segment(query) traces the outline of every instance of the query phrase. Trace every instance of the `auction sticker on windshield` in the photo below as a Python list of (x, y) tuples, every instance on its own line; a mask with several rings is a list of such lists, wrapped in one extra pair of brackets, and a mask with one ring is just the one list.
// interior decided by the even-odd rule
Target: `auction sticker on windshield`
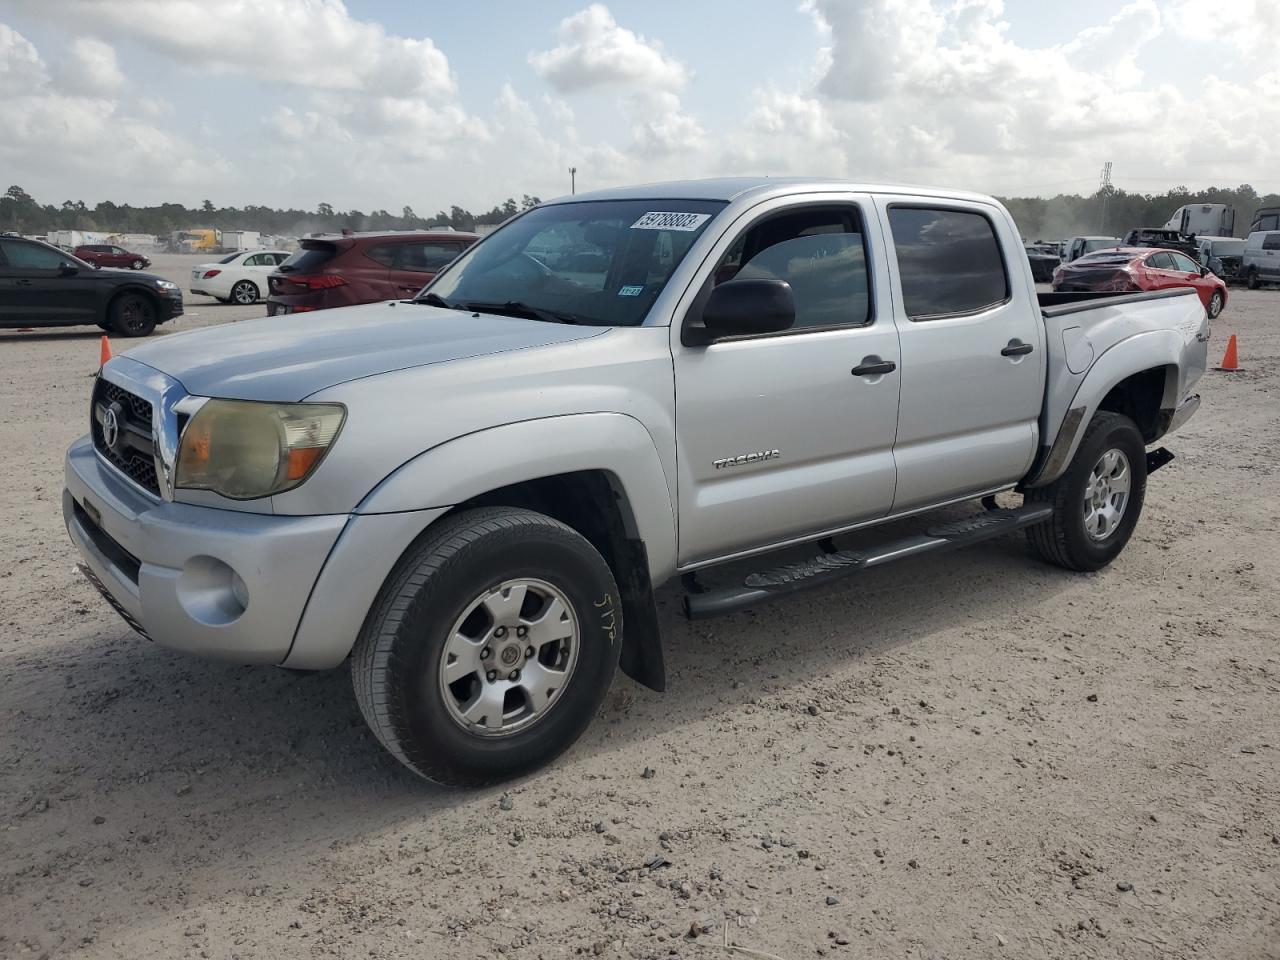
[(679, 231), (695, 231), (705, 222), (710, 219), (711, 214), (697, 213), (671, 212), (646, 212), (633, 224), (630, 229), (666, 230)]

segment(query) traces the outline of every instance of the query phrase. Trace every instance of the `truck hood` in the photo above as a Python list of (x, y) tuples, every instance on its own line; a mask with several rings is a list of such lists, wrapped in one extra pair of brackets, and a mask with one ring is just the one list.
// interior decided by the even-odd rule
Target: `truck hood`
[(162, 336), (128, 352), (129, 357), (179, 380), (189, 393), (200, 396), (284, 402), (301, 400), (323, 389), (352, 380), (430, 364), (582, 340), (608, 332), (606, 327), (580, 327), (392, 301), (261, 319)]

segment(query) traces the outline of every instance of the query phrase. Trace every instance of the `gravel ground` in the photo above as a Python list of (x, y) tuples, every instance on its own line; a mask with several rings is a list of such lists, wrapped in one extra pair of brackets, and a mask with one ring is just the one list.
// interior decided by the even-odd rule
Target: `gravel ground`
[[(588, 735), (554, 767), (502, 790), (449, 792), (418, 783), (379, 748), (359, 718), (345, 669), (315, 676), (208, 664), (159, 650), (130, 632), (71, 568), (75, 558), (60, 521), (61, 453), (85, 427), (98, 330), (0, 334), (0, 763), (0, 955), (144, 958), (722, 956), (725, 922), (731, 942), (782, 957), (1280, 957), (1280, 623), (1277, 455), (1280, 450), (1280, 291), (1235, 291), (1210, 343), (1214, 360), (1237, 332), (1245, 373), (1206, 375), (1202, 411), (1167, 443), (1179, 458), (1151, 479), (1144, 521), (1121, 559), (1097, 575), (1072, 575), (1037, 562), (1017, 537), (938, 559), (873, 572), (847, 585), (706, 624), (682, 621), (674, 590), (661, 595), (671, 689), (660, 697), (620, 677)], [(179, 330), (263, 313), (191, 297)], [(158, 270), (184, 283), (194, 258), (158, 257)]]

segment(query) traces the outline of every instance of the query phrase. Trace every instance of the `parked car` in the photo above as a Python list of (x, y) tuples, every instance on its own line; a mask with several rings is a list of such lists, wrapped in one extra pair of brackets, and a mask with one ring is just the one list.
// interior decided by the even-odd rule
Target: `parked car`
[(1213, 273), (1229, 283), (1243, 279), (1241, 269), (1246, 240), (1236, 238), (1217, 236), (1197, 236), (1195, 243), (1197, 251), (1196, 259)]
[[(1172, 455), (1150, 447), (1196, 412), (1210, 328), (1192, 289), (1122, 295), (1036, 294), (1014, 221), (998, 202), (978, 194), (842, 182), (737, 178), (605, 190), (542, 205), (513, 218), (458, 258), (417, 298), (203, 329), (147, 344), (105, 364), (93, 390), (91, 431), (67, 452), (64, 518), (89, 578), (129, 623), (161, 645), (232, 661), (319, 670), (350, 662), (357, 704), (383, 745), (420, 776), (450, 784), (482, 784), (517, 775), (547, 762), (579, 737), (604, 698), (617, 668), (658, 691), (666, 685), (655, 588), (686, 573), (685, 612), (695, 618), (737, 611), (874, 568), (1024, 529), (1037, 556), (1069, 570), (1095, 571), (1116, 558), (1136, 529), (1151, 472)], [(155, 446), (126, 461), (104, 429), (109, 412)], [(554, 268), (529, 254), (554, 234), (570, 245)], [(893, 521), (877, 541), (842, 547), (830, 538)], [(995, 493), (1020, 491), (1021, 505), (998, 508)], [(808, 542), (815, 555), (797, 563), (794, 548)], [(975, 510), (958, 520), (955, 505), (968, 499)], [(946, 505), (947, 517), (917, 515)]]
[(1227, 301), (1227, 285), (1223, 280), (1184, 254), (1172, 250), (1145, 248), (1118, 248), (1098, 252), (1059, 267), (1053, 278), (1053, 288), (1056, 292), (1101, 291), (1114, 293), (1163, 290), (1189, 286), (1196, 291), (1210, 319), (1217, 318)]
[(1055, 244), (1027, 244), (1024, 249), (1031, 267), (1033, 279), (1038, 283), (1046, 283), (1051, 281), (1053, 272), (1062, 260)]
[(1249, 288), (1256, 289), (1263, 283), (1280, 283), (1280, 229), (1271, 231), (1257, 231), (1250, 234), (1246, 241), (1242, 259), (1241, 271)]
[(299, 249), (269, 277), (268, 315), (276, 315), (412, 297), (479, 237), (474, 234), (455, 232), (379, 232), (358, 233), (348, 232), (300, 239)]
[(8, 234), (0, 236), (0, 327), (95, 325), (126, 337), (148, 336), (156, 326), (183, 314), (182, 294), (177, 285), (159, 276), (130, 270), (99, 267), (48, 244)]
[(1070, 262), (1095, 251), (1121, 245), (1121, 240), (1117, 237), (1091, 236), (1075, 236), (1064, 242), (1063, 262)]
[(129, 268), (135, 270), (142, 270), (151, 265), (151, 260), (143, 255), (128, 251), (118, 245), (110, 244), (92, 244), (75, 247), (74, 255), (85, 262), (99, 266)]
[(1193, 259), (1198, 256), (1194, 238), (1186, 236), (1177, 231), (1163, 228), (1135, 228), (1128, 232), (1120, 246), (1131, 248), (1155, 248), (1175, 250)]
[(291, 256), (288, 252), (268, 250), (232, 253), (215, 262), (198, 265), (191, 270), (190, 293), (213, 297), (224, 303), (233, 302), (242, 305), (253, 304), (267, 292), (270, 274)]
[(1280, 207), (1272, 207), (1270, 208), (1260, 208), (1256, 210), (1249, 228), (1249, 233), (1280, 230)]

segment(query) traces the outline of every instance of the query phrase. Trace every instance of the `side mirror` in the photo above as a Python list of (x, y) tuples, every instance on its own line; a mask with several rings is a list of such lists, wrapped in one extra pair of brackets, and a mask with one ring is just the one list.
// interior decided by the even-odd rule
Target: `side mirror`
[(66, 261), (62, 261), (59, 266), (58, 271), (60, 275), (65, 276), (73, 275), (79, 273), (79, 268), (75, 265)]
[(709, 340), (734, 336), (767, 334), (788, 329), (795, 323), (795, 304), (793, 292), (788, 282), (772, 279), (738, 279), (724, 282), (713, 289), (702, 310), (702, 320)]

